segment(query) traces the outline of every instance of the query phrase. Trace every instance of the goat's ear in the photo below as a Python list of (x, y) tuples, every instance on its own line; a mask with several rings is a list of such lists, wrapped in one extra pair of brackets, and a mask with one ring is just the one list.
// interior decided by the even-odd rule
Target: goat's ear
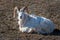
[(19, 10), (23, 12), (24, 12), (27, 7), (23, 7)]
[(24, 12), (24, 11), (28, 13), (29, 13), (28, 8), (27, 6), (24, 7), (19, 10), (23, 12)]
[(24, 12), (24, 8), (23, 6), (20, 10), (20, 12)]
[(28, 14), (29, 12), (28, 7), (26, 5), (25, 9)]

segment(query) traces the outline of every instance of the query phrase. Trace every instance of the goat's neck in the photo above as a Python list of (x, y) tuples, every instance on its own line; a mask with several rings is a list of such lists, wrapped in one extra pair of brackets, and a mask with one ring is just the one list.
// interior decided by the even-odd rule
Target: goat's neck
[(27, 18), (23, 18), (22, 21), (22, 26), (26, 24), (28, 20), (28, 16), (25, 17)]

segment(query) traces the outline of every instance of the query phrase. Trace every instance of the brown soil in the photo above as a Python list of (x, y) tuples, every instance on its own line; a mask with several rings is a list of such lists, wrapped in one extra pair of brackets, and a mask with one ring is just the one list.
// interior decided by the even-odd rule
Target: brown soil
[[(0, 40), (60, 40), (60, 0), (0, 0)], [(34, 33), (26, 34), (28, 33), (23, 33), (19, 32), (17, 21), (16, 19), (18, 18), (14, 18), (12, 17), (13, 15), (13, 10), (15, 6), (17, 6), (21, 8), (21, 7), (25, 6), (28, 5), (28, 9), (30, 14), (33, 13), (39, 16), (43, 16), (52, 20), (55, 24), (56, 25), (56, 29), (53, 33), (46, 35)]]

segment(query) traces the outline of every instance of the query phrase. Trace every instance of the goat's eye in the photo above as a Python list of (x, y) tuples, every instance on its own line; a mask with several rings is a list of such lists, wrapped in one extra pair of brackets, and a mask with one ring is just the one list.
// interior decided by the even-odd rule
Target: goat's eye
[(19, 17), (22, 19), (22, 16)]

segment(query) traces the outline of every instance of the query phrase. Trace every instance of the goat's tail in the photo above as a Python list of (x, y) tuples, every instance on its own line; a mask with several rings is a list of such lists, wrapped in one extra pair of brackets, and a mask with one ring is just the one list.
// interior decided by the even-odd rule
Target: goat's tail
[(16, 6), (13, 11), (13, 18), (15, 18), (15, 15), (18, 8), (16, 7), (18, 6)]

